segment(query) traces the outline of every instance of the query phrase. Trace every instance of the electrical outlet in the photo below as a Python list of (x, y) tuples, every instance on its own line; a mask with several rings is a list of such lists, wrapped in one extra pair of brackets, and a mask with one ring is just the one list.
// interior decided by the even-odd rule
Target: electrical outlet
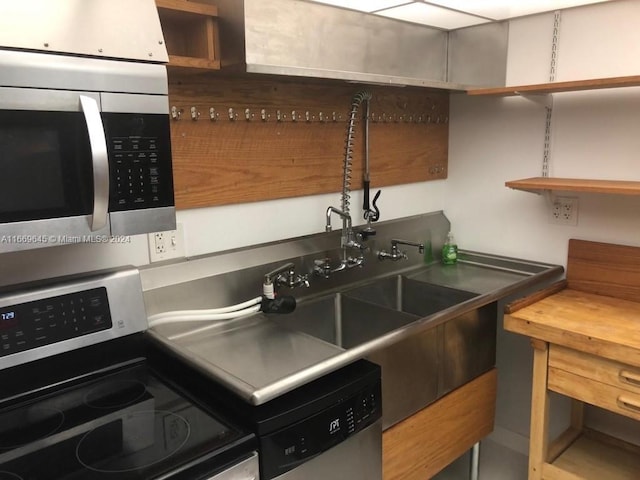
[(563, 225), (576, 226), (578, 221), (578, 198), (572, 197), (555, 197), (555, 199), (551, 209), (550, 223)]
[(176, 226), (176, 230), (152, 233), (148, 234), (150, 261), (155, 262), (185, 256), (184, 243), (184, 229), (182, 224), (178, 223)]

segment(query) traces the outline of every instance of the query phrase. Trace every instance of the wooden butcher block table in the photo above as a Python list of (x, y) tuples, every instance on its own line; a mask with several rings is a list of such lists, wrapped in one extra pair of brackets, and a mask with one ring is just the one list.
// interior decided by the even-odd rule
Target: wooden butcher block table
[[(640, 248), (575, 240), (570, 240), (567, 267), (567, 280), (508, 305), (505, 310), (504, 326), (506, 330), (530, 337), (534, 351), (529, 464), (529, 479), (569, 480), (588, 479), (599, 480), (640, 479), (640, 447), (584, 427), (583, 416), (585, 403), (640, 421)], [(551, 443), (549, 438), (549, 390), (572, 398), (570, 428)]]

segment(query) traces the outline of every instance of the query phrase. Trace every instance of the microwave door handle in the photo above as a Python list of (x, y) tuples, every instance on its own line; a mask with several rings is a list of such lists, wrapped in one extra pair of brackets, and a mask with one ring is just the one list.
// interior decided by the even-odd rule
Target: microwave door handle
[(106, 141), (106, 137), (97, 101), (90, 97), (80, 95), (80, 103), (85, 118), (90, 144), (93, 167), (93, 176), (94, 188), (93, 209), (90, 230), (95, 231), (102, 229), (107, 223), (109, 191), (109, 167)]

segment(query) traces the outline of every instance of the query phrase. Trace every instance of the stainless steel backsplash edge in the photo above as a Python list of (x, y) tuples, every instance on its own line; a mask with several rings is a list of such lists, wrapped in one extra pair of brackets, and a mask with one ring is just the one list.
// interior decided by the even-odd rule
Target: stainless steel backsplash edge
[(378, 260), (377, 252), (382, 249), (389, 250), (391, 238), (397, 238), (420, 242), (431, 240), (435, 259), (439, 259), (439, 252), (451, 225), (442, 211), (374, 223), (377, 234), (366, 241), (369, 248), (365, 253), (364, 266), (334, 273), (327, 279), (312, 275), (315, 260), (327, 257), (336, 265), (340, 258), (340, 229), (327, 233), (320, 233), (185, 259), (181, 261), (145, 266), (140, 269), (147, 311), (149, 315), (165, 311), (192, 309), (215, 308), (239, 303), (262, 294), (262, 284), (265, 273), (286, 262), (294, 262), (297, 274), (309, 273), (310, 288), (301, 287), (291, 290), (280, 288), (280, 292), (292, 295), (298, 299), (313, 296), (351, 284), (411, 268), (424, 263), (424, 258), (416, 248), (401, 246), (407, 253), (408, 259), (395, 262)]

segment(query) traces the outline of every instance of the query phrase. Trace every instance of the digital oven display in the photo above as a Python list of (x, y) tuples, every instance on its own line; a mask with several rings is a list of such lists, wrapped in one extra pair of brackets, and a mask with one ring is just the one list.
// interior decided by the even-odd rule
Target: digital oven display
[(14, 310), (7, 310), (3, 311), (0, 311), (0, 330), (8, 329), (16, 325), (18, 321), (18, 313)]

